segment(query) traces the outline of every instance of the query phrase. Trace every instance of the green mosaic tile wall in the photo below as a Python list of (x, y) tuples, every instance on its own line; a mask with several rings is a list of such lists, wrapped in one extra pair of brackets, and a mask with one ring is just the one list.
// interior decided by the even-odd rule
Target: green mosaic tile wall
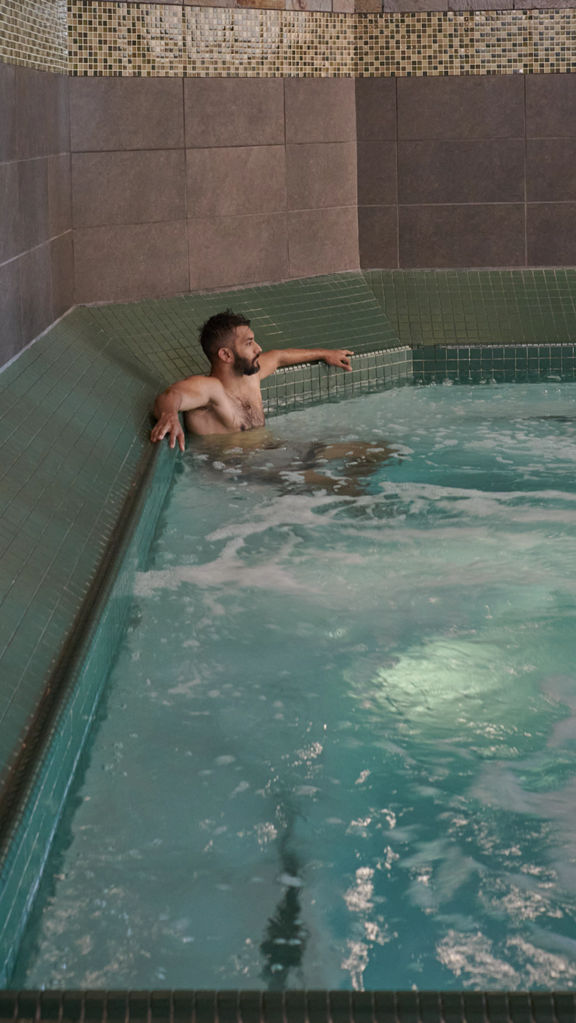
[(466, 384), (478, 384), (512, 382), (525, 383), (549, 380), (565, 380), (574, 381), (576, 377), (576, 344), (563, 344), (485, 345), (467, 346), (462, 345), (418, 347), (412, 349), (413, 367), (413, 379), (415, 383), (443, 383), (447, 381)]
[(567, 342), (576, 340), (576, 269), (534, 270), (429, 271), (366, 271), (363, 276), (381, 307), (388, 315), (401, 343), (415, 345), (446, 344), (519, 344)]

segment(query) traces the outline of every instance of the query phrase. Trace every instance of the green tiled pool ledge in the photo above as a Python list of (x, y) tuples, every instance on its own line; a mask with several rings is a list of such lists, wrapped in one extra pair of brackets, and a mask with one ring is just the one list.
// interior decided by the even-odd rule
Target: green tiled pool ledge
[(34, 757), (24, 778), (23, 791), (18, 793), (18, 804), (6, 823), (0, 856), (0, 988), (7, 983), (68, 791), (96, 714), (106, 679), (126, 626), (132, 603), (134, 573), (144, 566), (176, 462), (166, 445), (150, 449), (149, 457), (144, 459), (132, 499), (124, 507), (121, 522), (108, 551), (108, 559), (113, 559), (113, 566), (103, 563), (91, 591), (89, 605), (76, 625), (69, 652), (60, 666), (62, 689), (53, 713), (47, 721), (45, 730), (31, 746)]
[(339, 372), (320, 364), (304, 365), (278, 371), (263, 382), (262, 390), (266, 415), (274, 415), (308, 405), (341, 400), (372, 391), (413, 381), (413, 364), (411, 347), (405, 346), (392, 349), (382, 349), (372, 352), (359, 354), (353, 358), (353, 372)]

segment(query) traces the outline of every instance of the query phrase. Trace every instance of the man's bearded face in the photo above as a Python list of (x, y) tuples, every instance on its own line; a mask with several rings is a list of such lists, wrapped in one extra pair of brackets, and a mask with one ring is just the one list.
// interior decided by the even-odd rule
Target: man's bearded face
[(237, 373), (248, 376), (253, 375), (260, 370), (260, 366), (257, 355), (254, 359), (249, 359), (240, 355), (234, 350), (234, 368)]

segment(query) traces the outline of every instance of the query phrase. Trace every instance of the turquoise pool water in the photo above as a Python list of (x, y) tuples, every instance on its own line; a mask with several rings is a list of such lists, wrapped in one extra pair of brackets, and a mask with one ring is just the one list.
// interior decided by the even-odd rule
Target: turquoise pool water
[(182, 460), (148, 569), (137, 577), (133, 619), (116, 664), (100, 721), (64, 821), (12, 984), (25, 987), (154, 988), (576, 988), (576, 384), (553, 384), (408, 388), (278, 417), (267, 434), (248, 435), (248, 451), (229, 441), (190, 448)]

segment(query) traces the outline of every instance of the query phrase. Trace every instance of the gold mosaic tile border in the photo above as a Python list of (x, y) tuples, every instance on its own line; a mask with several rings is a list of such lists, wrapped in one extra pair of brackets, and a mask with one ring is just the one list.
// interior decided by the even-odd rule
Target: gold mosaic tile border
[(256, 77), (375, 77), (559, 73), (576, 72), (576, 9), (456, 11), (355, 14), (328, 12), (190, 6), (176, 3), (118, 2), (111, 0), (5, 0), (0, 0), (0, 59), (37, 68), (87, 76)]
[(69, 0), (70, 72), (74, 75), (120, 75), (214, 77), (378, 77), (555, 73), (576, 71), (576, 10), (526, 10), (355, 14), (177, 6), (149, 3), (119, 3), (108, 0)]
[(68, 69), (67, 12), (67, 0), (0, 0), (0, 59), (8, 63), (21, 65), (43, 70), (66, 73)]

